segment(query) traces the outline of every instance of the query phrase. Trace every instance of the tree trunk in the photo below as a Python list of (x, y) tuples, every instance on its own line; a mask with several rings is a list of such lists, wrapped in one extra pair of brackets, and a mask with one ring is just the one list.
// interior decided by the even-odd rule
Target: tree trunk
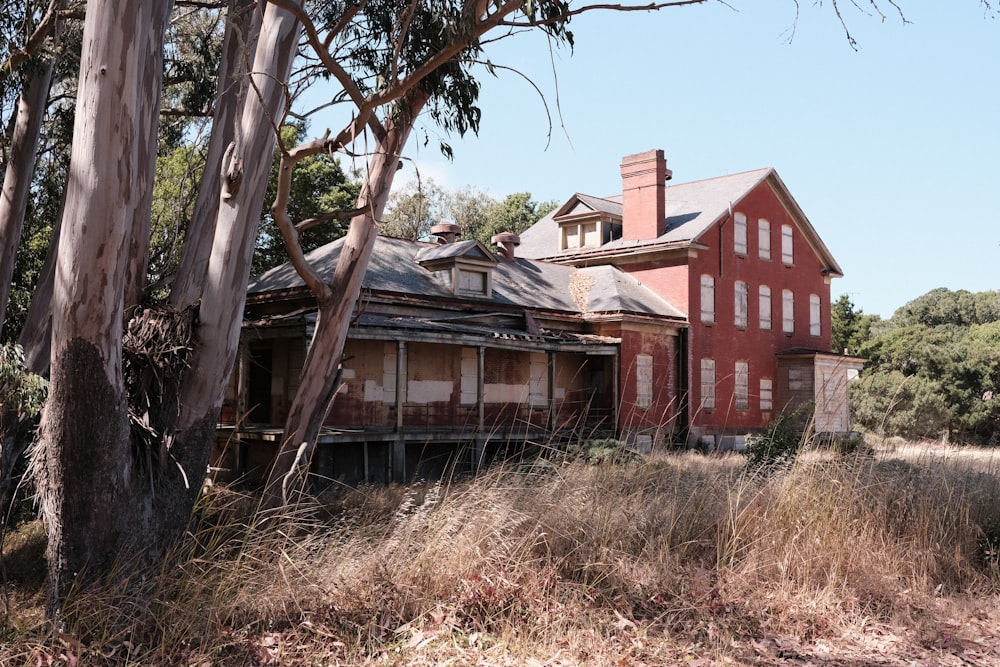
[(50, 58), (35, 72), (27, 78), (19, 100), (10, 158), (6, 166), (0, 203), (0, 330), (4, 325), (17, 251), (24, 222), (40, 132), (45, 112), (54, 64)]
[(131, 242), (128, 202), (132, 201), (132, 176), (137, 166), (136, 137), (139, 129), (136, 118), (141, 82), (140, 49), (150, 41), (162, 45), (162, 34), (154, 34), (143, 21), (142, 0), (92, 0), (87, 4), (70, 172), (53, 296), (52, 353), (50, 393), (40, 429), (40, 441), (34, 464), (42, 514), (46, 524), (51, 610), (62, 600), (78, 576), (89, 577), (109, 570), (116, 557), (131, 557), (122, 547), (138, 538), (141, 527), (134, 524), (140, 505), (131, 495), (137, 478), (131, 450), (121, 359), (122, 306), (128, 250)]
[(416, 117), (428, 99), (425, 94), (417, 92), (406, 99), (410, 111), (405, 118), (391, 125), (369, 160), (367, 175), (358, 202), (358, 208), (367, 212), (352, 219), (331, 281), (322, 294), (317, 294), (318, 319), (307, 357), (299, 379), (301, 383), (291, 404), (280, 449), (267, 482), (265, 503), (269, 508), (288, 503), (303, 491), (319, 431), (331, 407), (336, 394), (339, 368), (354, 308), (360, 294), (362, 284), (377, 235), (377, 221), (381, 219), (402, 153)]
[(43, 265), (18, 342), (23, 348), (25, 356), (25, 368), (31, 372), (40, 375), (47, 376), (49, 372), (51, 345), (51, 305), (63, 215), (66, 199), (64, 193), (59, 212), (52, 229), (49, 245)]
[(235, 118), (247, 93), (243, 78), (246, 73), (245, 62), (255, 49), (261, 26), (262, 12), (255, 0), (229, 0), (226, 29), (217, 80), (217, 94), (213, 110), (213, 121), (205, 167), (192, 217), (187, 229), (178, 272), (170, 293), (169, 302), (174, 308), (185, 308), (199, 298), (204, 287), (213, 242), (222, 186), (222, 160), (227, 147), (234, 139)]
[[(148, 83), (139, 90), (137, 112), (138, 133), (135, 141), (138, 157), (132, 183), (132, 200), (129, 204), (132, 229), (131, 234), (132, 238), (128, 269), (126, 277), (124, 306), (129, 309), (142, 303), (147, 284), (153, 189), (159, 140), (158, 136), (160, 103), (162, 89), (163, 51), (161, 40), (140, 45), (140, 80)], [(143, 6), (143, 21), (147, 23), (152, 34), (163, 34), (175, 0), (162, 0)]]
[(204, 475), (219, 413), (230, 374), (236, 360), (254, 244), (276, 140), (277, 127), (271, 120), (283, 118), (286, 88), (302, 27), (291, 14), (268, 3), (265, 11), (253, 66), (253, 82), (224, 164), (223, 184), (216, 224), (214, 242), (207, 269), (208, 278), (200, 294), (199, 345), (193, 355), (177, 400), (179, 410), (175, 426), (167, 429), (171, 457), (199, 484)]
[(268, 4), (254, 64), (253, 81), (231, 149), (206, 285), (203, 291), (196, 346), (178, 387), (167, 389), (154, 414), (156, 430), (163, 435), (158, 452), (130, 439), (121, 351), (124, 296), (132, 226), (134, 170), (150, 168), (136, 147), (144, 128), (135, 120), (143, 101), (142, 86), (159, 85), (143, 77), (138, 58), (149, 43), (163, 44), (140, 0), (92, 0), (88, 3), (72, 159), (52, 305), (52, 363), (50, 393), (41, 428), (41, 443), (33, 463), (49, 538), (50, 602), (53, 610), (79, 576), (86, 582), (124, 565), (126, 569), (161, 559), (167, 546), (184, 530), (204, 477), (218, 413), (236, 354), (253, 244), (275, 140), (271, 119), (282, 118), (285, 88), (301, 29), (292, 15)]

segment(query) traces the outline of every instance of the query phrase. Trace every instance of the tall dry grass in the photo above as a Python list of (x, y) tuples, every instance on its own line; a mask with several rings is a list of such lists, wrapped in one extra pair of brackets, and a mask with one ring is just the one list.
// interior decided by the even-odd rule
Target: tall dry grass
[(654, 664), (703, 656), (734, 660), (760, 637), (776, 632), (802, 639), (839, 636), (854, 618), (913, 626), (933, 622), (935, 598), (997, 594), (997, 547), (1000, 542), (1000, 477), (991, 462), (970, 458), (917, 457), (896, 451), (845, 459), (812, 453), (786, 468), (747, 474), (739, 458), (708, 458), (692, 454), (661, 456), (625, 465), (549, 462), (497, 468), (475, 478), (403, 487), (368, 487), (273, 518), (255, 514), (253, 500), (221, 489), (208, 494), (195, 529), (162, 570), (117, 587), (81, 592), (64, 609), (65, 628), (57, 635), (16, 609), (8, 615), (0, 663), (35, 664), (70, 653), (85, 664), (343, 664), (523, 664)]

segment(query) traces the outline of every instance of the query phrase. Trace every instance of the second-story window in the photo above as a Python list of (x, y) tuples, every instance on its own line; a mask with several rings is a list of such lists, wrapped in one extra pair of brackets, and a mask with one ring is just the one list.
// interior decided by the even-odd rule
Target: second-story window
[(782, 263), (789, 266), (794, 263), (793, 248), (793, 231), (791, 225), (782, 225), (781, 229), (782, 235)]
[(715, 322), (715, 282), (713, 276), (706, 274), (701, 274), (701, 322), (708, 324)]
[(758, 251), (759, 259), (764, 260), (771, 260), (771, 232), (769, 220), (764, 219), (759, 219), (758, 224)]
[(761, 330), (770, 331), (772, 327), (772, 319), (771, 290), (769, 286), (762, 284), (759, 288), (759, 326)]
[(736, 281), (734, 293), (734, 323), (737, 328), (746, 328), (748, 323), (748, 292), (747, 283), (740, 281)]
[(741, 213), (734, 213), (734, 252), (739, 255), (747, 255), (747, 218), (745, 214)]
[(782, 329), (784, 333), (789, 334), (794, 333), (794, 295), (792, 291), (785, 288), (782, 292)]

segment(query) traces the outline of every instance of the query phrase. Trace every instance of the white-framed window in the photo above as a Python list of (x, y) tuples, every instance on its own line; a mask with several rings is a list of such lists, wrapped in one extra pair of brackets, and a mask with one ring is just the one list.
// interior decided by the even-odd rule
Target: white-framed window
[(771, 235), (770, 222), (765, 219), (758, 219), (758, 251), (759, 259), (764, 260), (771, 260)]
[(782, 225), (781, 229), (782, 241), (782, 262), (786, 265), (792, 265), (794, 262), (793, 247), (793, 228), (789, 225)]
[(700, 364), (701, 408), (709, 410), (716, 408), (716, 368), (714, 359), (702, 358)]
[(773, 382), (771, 378), (761, 378), (759, 382), (759, 392), (760, 410), (763, 412), (768, 412), (773, 411)]
[(810, 308), (810, 335), (818, 337), (822, 335), (821, 316), (821, 301), (819, 295), (811, 294), (809, 298)]
[(715, 322), (715, 281), (713, 276), (706, 274), (701, 274), (701, 321), (706, 324)]
[(748, 290), (747, 283), (740, 281), (736, 281), (734, 292), (734, 323), (737, 328), (746, 328), (748, 324)]
[(759, 329), (769, 331), (772, 329), (772, 317), (771, 290), (769, 286), (765, 285), (759, 285)]
[(782, 292), (782, 329), (784, 333), (789, 334), (794, 333), (794, 296), (793, 291), (785, 288)]
[(641, 354), (636, 356), (636, 380), (637, 384), (636, 389), (637, 393), (636, 404), (637, 408), (642, 409), (647, 409), (652, 405), (653, 385), (653, 357), (650, 355)]
[(747, 218), (745, 214), (741, 213), (734, 213), (734, 252), (739, 255), (747, 255)]
[(737, 361), (735, 364), (735, 388), (734, 405), (736, 410), (741, 411), (745, 411), (749, 410), (749, 369), (748, 362), (744, 361)]

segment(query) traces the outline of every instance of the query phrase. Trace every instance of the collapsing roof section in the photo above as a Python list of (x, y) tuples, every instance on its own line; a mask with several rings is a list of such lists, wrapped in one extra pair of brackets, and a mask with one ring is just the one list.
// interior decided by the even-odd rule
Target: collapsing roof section
[(702, 236), (714, 225), (727, 217), (747, 195), (764, 182), (769, 186), (797, 224), (804, 236), (831, 274), (844, 275), (841, 269), (773, 167), (679, 184), (669, 184), (664, 187), (665, 221), (664, 233), (655, 239), (633, 240), (614, 239), (595, 248), (561, 248), (560, 220), (584, 215), (589, 211), (622, 219), (622, 196), (618, 195), (601, 198), (577, 193), (564, 204), (521, 234), (520, 256), (557, 261), (590, 256), (611, 255), (662, 248), (684, 248), (697, 245)]
[[(521, 309), (564, 314), (577, 317), (594, 317), (611, 313), (672, 320), (681, 325), (685, 320), (684, 314), (619, 269), (607, 266), (579, 269), (569, 266), (521, 258), (500, 260), (477, 241), (465, 241), (449, 244), (434, 244), (378, 236), (363, 283), (363, 290), (370, 294), (379, 294), (389, 299), (395, 297), (439, 302), (459, 299), (475, 310), (497, 307), (504, 310)], [(459, 296), (438, 278), (432, 269), (449, 258), (472, 259), (492, 269), (492, 289), (487, 296)], [(307, 289), (289, 262), (250, 280), (248, 304), (260, 303), (302, 293)], [(332, 275), (343, 244), (343, 238), (307, 253), (306, 258), (321, 275)]]

